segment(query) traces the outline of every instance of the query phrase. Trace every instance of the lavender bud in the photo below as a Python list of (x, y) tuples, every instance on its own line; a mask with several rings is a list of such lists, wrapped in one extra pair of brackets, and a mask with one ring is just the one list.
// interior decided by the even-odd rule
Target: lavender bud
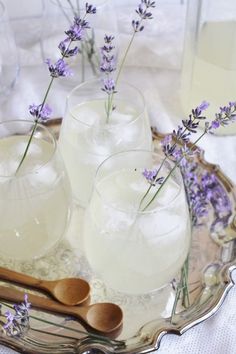
[(86, 13), (89, 14), (95, 14), (96, 12), (96, 7), (92, 5), (89, 5), (87, 2), (86, 5)]
[(71, 69), (67, 66), (69, 65), (65, 63), (63, 59), (60, 59), (54, 64), (53, 65), (50, 59), (46, 59), (46, 61), (45, 61), (48, 66), (49, 71), (52, 77), (56, 78), (61, 77), (65, 77), (73, 75)]

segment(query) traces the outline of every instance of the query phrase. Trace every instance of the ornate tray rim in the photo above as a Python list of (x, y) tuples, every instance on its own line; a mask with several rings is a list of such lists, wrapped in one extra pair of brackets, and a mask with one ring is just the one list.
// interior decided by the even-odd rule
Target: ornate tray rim
[[(224, 265), (220, 272), (221, 281), (221, 287), (218, 291), (218, 295), (214, 294), (215, 298), (213, 298), (209, 306), (204, 309), (191, 321), (183, 321), (183, 324), (178, 326), (172, 325), (167, 322), (166, 328), (156, 328), (155, 333), (151, 336), (143, 336), (141, 329), (147, 325), (145, 323), (138, 332), (135, 338), (139, 339), (139, 347), (135, 347), (135, 345), (121, 348), (101, 343), (97, 343), (93, 340), (89, 342), (82, 340), (77, 348), (68, 348), (68, 351), (63, 351), (63, 353), (94, 354), (100, 351), (100, 353), (109, 354), (115, 353), (119, 354), (144, 354), (158, 350), (163, 336), (167, 334), (175, 334), (179, 336), (183, 334), (191, 328), (200, 323), (206, 320), (215, 314), (219, 310), (231, 288), (234, 286), (234, 282), (232, 278), (232, 273), (235, 268), (236, 270), (236, 258), (233, 261)], [(227, 191), (231, 196), (234, 202), (234, 209), (236, 209), (236, 194), (234, 185), (228, 177), (223, 172), (218, 165), (212, 164), (206, 161), (204, 157), (204, 151), (200, 148), (199, 162), (204, 167), (215, 174), (222, 183)], [(36, 352), (25, 346), (20, 339), (17, 341), (5, 336), (0, 336), (0, 344), (22, 353), (35, 354)], [(61, 123), (61, 118), (57, 118), (49, 121), (45, 124), (51, 128), (56, 136), (58, 135), (59, 127)], [(230, 241), (233, 242), (236, 238), (236, 217), (234, 217), (229, 227), (230, 231), (233, 231)], [(165, 134), (160, 134), (154, 128), (153, 133), (153, 139), (159, 140), (163, 138)]]

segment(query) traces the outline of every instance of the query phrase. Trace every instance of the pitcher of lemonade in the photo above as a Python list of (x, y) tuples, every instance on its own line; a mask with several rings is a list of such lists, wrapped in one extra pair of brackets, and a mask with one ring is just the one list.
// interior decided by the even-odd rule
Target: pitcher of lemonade
[[(220, 107), (224, 106), (230, 101), (236, 101), (236, 0), (189, 0), (187, 14), (185, 44), (181, 82), (181, 102), (185, 113), (190, 112), (192, 108), (196, 107), (204, 100), (210, 102), (209, 113), (209, 118), (214, 118), (214, 114), (220, 111)], [(225, 135), (236, 134), (236, 123), (217, 131), (218, 134)]]

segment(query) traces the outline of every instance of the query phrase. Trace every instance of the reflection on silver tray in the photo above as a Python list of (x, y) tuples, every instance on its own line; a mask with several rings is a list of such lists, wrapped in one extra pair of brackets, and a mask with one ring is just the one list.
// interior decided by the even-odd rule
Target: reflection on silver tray
[[(1, 343), (21, 352), (28, 353), (72, 353), (83, 354), (102, 353), (107, 354), (112, 353), (141, 354), (157, 349), (164, 334), (173, 333), (180, 335), (190, 328), (208, 318), (218, 310), (228, 292), (233, 285), (231, 278), (231, 271), (236, 268), (236, 219), (234, 219), (236, 203), (236, 189), (229, 179), (215, 166), (204, 161), (203, 154), (198, 159), (200, 170), (214, 173), (231, 205), (232, 213), (228, 227), (213, 235), (210, 230), (214, 219), (214, 210), (209, 210), (209, 216), (200, 227), (194, 229), (190, 257), (189, 285), (190, 291), (190, 306), (186, 309), (179, 307), (171, 323), (170, 317), (175, 295), (173, 287), (169, 285), (158, 291), (140, 296), (133, 296), (121, 294), (107, 288), (105, 284), (94, 276), (87, 263), (79, 246), (78, 238), (81, 234), (78, 225), (82, 225), (83, 211), (75, 207), (70, 226), (66, 237), (50, 254), (34, 262), (24, 262), (19, 264), (12, 260), (0, 260), (1, 265), (13, 269), (45, 279), (54, 279), (67, 276), (78, 276), (86, 278), (90, 282), (92, 289), (91, 302), (108, 301), (116, 303), (122, 307), (124, 314), (124, 326), (116, 340), (94, 336), (85, 331), (81, 325), (69, 318), (52, 315), (37, 311), (32, 311), (33, 315), (40, 317), (52, 322), (86, 332), (82, 334), (31, 319), (31, 328), (26, 335), (20, 338), (7, 337), (3, 332), (0, 337)], [(57, 120), (50, 123), (57, 134), (61, 122)], [(155, 146), (158, 150), (160, 138), (158, 134), (154, 133)]]

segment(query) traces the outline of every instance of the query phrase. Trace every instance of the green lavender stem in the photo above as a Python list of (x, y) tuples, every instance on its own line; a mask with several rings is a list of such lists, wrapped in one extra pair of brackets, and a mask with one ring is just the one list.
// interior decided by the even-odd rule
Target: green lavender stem
[[(127, 47), (120, 66), (115, 80), (115, 84), (116, 86), (118, 82), (122, 71), (127, 57), (129, 51), (131, 47), (135, 37), (136, 31), (134, 31), (130, 41)], [(113, 105), (114, 93), (114, 91), (112, 94), (108, 96), (108, 102), (107, 107), (108, 105), (107, 116), (107, 124), (109, 120), (111, 115)]]
[[(93, 74), (97, 73), (95, 64), (94, 64), (93, 60), (93, 56), (95, 56), (97, 63), (97, 67), (99, 64), (99, 60), (97, 55), (96, 54), (96, 50), (94, 50), (94, 42), (95, 44), (94, 35), (94, 31), (92, 28), (92, 37), (90, 38), (86, 30), (85, 32), (87, 39), (83, 42), (85, 43), (81, 43), (81, 54), (82, 58), (81, 63), (81, 81), (84, 82), (85, 80), (85, 53), (92, 70)], [(71, 1), (67, 0), (68, 3), (75, 17), (76, 16), (80, 16), (80, 4), (79, 0), (76, 1), (77, 11), (77, 13)], [(68, 16), (62, 6), (59, 0), (57, 0), (58, 4), (64, 15), (66, 17), (70, 24), (71, 24), (70, 18)]]
[[(15, 173), (16, 175), (19, 170), (26, 157), (28, 151), (32, 140), (33, 138), (33, 136), (38, 124), (38, 120), (36, 118), (34, 127), (32, 131), (27, 145), (21, 160), (16, 170), (17, 171)], [(53, 82), (55, 78), (55, 77), (52, 76), (45, 94), (44, 97), (43, 101), (41, 105), (40, 112), (43, 109), (50, 90)], [(69, 41), (67, 49), (69, 49), (72, 42), (72, 40)], [(65, 58), (65, 54), (64, 53), (61, 57), (61, 59), (63, 59)], [(85, 13), (83, 20), (85, 19), (86, 15)]]
[(82, 42), (81, 44), (81, 77), (82, 77), (81, 81), (84, 82), (85, 80), (85, 61), (84, 50), (84, 46)]
[(15, 174), (16, 176), (18, 172), (25, 159), (30, 146), (32, 140), (36, 129), (38, 124), (38, 121), (36, 120), (34, 125), (29, 139), (25, 150), (20, 162), (16, 170)]
[(165, 162), (167, 159), (166, 155), (164, 159), (163, 159), (161, 164), (157, 171), (155, 180), (154, 180), (153, 184), (154, 185), (150, 184), (146, 192), (142, 198), (139, 205), (139, 211), (141, 208), (141, 206), (146, 197), (151, 189), (151, 188), (155, 186), (155, 182), (157, 181), (158, 175)]
[(118, 71), (115, 82), (117, 84), (121, 74), (123, 68), (129, 51), (134, 40), (135, 36), (137, 32), (135, 30), (128, 45), (123, 58), (121, 62), (121, 64)]
[[(27, 154), (32, 140), (38, 124), (38, 120), (35, 120), (35, 124), (34, 125), (27, 144), (26, 148), (19, 164), (16, 170), (15, 174), (17, 174), (26, 157)], [(44, 106), (49, 93), (51, 87), (54, 80), (54, 77), (52, 77), (49, 84), (47, 89), (42, 103), (41, 110), (42, 110)]]
[[(143, 211), (145, 211), (154, 200), (160, 192), (173, 173), (179, 165), (182, 160), (185, 156), (187, 154), (183, 154), (183, 156), (176, 162), (174, 166), (169, 173), (162, 184), (160, 186), (152, 198), (144, 208)], [(206, 131), (204, 131), (204, 133), (200, 135), (200, 137), (195, 141), (190, 149), (190, 151), (193, 150), (193, 149), (199, 141), (206, 133)]]
[[(146, 192), (142, 198), (139, 205), (139, 211), (141, 208), (141, 206), (146, 197), (151, 189), (151, 188), (155, 186), (155, 183), (163, 166), (167, 159), (167, 156), (165, 156), (164, 159), (163, 159), (161, 164), (157, 171), (155, 180), (154, 181), (153, 186), (151, 183), (150, 186), (148, 188)], [(182, 133), (182, 136), (186, 133), (187, 129), (188, 128), (185, 128)], [(173, 146), (174, 149), (177, 144), (177, 141)], [(196, 119), (195, 117), (193, 120), (193, 124)]]
[(181, 269), (181, 273), (180, 280), (177, 287), (175, 297), (174, 303), (172, 308), (170, 320), (172, 324), (173, 323), (173, 319), (175, 314), (176, 314), (176, 309), (182, 293), (182, 304), (186, 309), (190, 304), (189, 294), (188, 283), (188, 276), (189, 262), (189, 258), (187, 257)]
[[(23, 155), (21, 160), (16, 170), (15, 174), (17, 174), (20, 168), (26, 157), (36, 129), (38, 124), (38, 119), (36, 119), (35, 122), (33, 129), (31, 133), (30, 137)], [(56, 77), (52, 76), (45, 94), (44, 97), (43, 101), (40, 108), (40, 112), (42, 112), (43, 109), (50, 90), (53, 82), (55, 78)], [(69, 41), (67, 49), (68, 51), (73, 40), (70, 40), (70, 43)], [(65, 57), (66, 53), (64, 53), (61, 57), (62, 61)], [(70, 0), (67, 0), (69, 4), (73, 7), (72, 2), (71, 4)], [(86, 12), (82, 20), (82, 21), (84, 20), (87, 14)], [(58, 4), (60, 5), (60, 3), (58, 0)]]
[[(57, 327), (63, 329), (68, 330), (71, 332), (78, 333), (76, 334), (81, 334), (94, 338), (98, 340), (107, 341), (108, 343), (112, 343), (117, 345), (121, 345), (122, 343), (122, 341), (118, 341), (110, 339), (109, 339), (106, 337), (91, 333), (76, 329), (62, 324), (58, 324), (53, 322), (49, 320), (43, 319), (39, 317), (33, 315), (29, 315), (29, 318), (32, 319), (36, 320), (43, 323)], [(13, 306), (10, 305), (4, 302), (1, 302), (1, 304), (8, 308), (12, 310), (14, 310)], [(32, 330), (37, 331), (38, 331), (38, 329), (32, 328)], [(60, 334), (57, 336), (65, 337), (64, 335), (60, 335)], [(46, 334), (51, 334), (47, 332), (46, 332)], [(71, 339), (77, 339), (75, 338), (71, 337), (73, 338)]]

